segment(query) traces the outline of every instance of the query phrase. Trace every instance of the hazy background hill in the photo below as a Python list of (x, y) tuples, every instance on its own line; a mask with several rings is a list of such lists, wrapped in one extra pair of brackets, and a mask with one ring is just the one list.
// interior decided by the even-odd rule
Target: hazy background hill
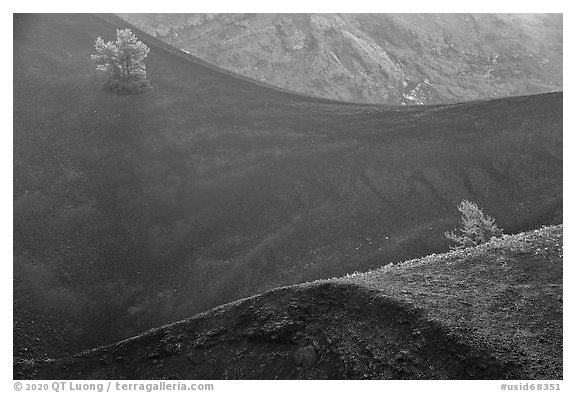
[(123, 18), (165, 41), (211, 63), (270, 84), (311, 95), (361, 102), (397, 104), (420, 104), (443, 103), (548, 92), (562, 90), (562, 14), (119, 14)]
[(14, 349), (17, 357), (57, 356), (119, 339), (228, 301), (283, 285), (367, 269), (449, 248), (443, 232), (458, 225), (457, 205), (464, 197), (475, 201), (508, 232), (562, 222), (562, 93), (439, 106), (401, 107), (349, 104), (287, 93), (228, 74), (135, 29), (152, 50), (146, 63), (153, 88), (141, 95), (119, 96), (103, 91), (90, 58), (97, 35), (111, 41), (126, 22), (112, 16), (47, 14), (14, 16)]

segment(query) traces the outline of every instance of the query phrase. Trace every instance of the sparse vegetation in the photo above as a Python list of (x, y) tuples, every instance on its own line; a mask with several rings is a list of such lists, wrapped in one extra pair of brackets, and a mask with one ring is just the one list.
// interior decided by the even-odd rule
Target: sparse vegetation
[(173, 324), (153, 329), (137, 337), (60, 360), (37, 361), (31, 364), (25, 360), (16, 360), (14, 377), (18, 379), (224, 379), (337, 379), (562, 379), (562, 269), (563, 227), (559, 225), (502, 237), (473, 248), (432, 255), (349, 277), (319, 281), (281, 288), (256, 296), (240, 300)]
[(462, 214), (462, 228), (460, 228), (461, 235), (458, 235), (451, 231), (445, 233), (446, 237), (458, 244), (457, 248), (474, 246), (482, 244), (494, 237), (498, 237), (502, 235), (502, 231), (497, 227), (493, 218), (489, 216), (485, 216), (482, 210), (478, 207), (476, 203), (467, 200), (463, 200), (457, 208)]
[[(442, 208), (451, 195), (486, 195), (481, 205), (509, 234), (562, 220), (562, 93), (442, 106), (402, 109), (342, 104), (288, 94), (227, 75), (192, 61), (178, 51), (137, 33), (152, 50), (145, 63), (155, 88), (126, 100), (99, 91), (90, 57), (96, 36), (112, 39), (126, 24), (109, 16), (41, 14), (15, 15), (14, 92), (14, 353), (19, 358), (61, 357), (131, 336), (152, 327), (183, 318), (232, 300), (262, 292), (274, 287), (376, 268), (382, 265), (444, 250), (446, 243), (446, 220), (454, 216)], [(529, 200), (518, 214), (507, 213)]]
[[(437, 103), (463, 101), (485, 97), (528, 94), (562, 89), (562, 52), (555, 49), (562, 46), (562, 14), (531, 15), (529, 20), (520, 15), (476, 14), (442, 14), (433, 16), (377, 14), (272, 15), (224, 14), (213, 16), (198, 14), (119, 14), (132, 24), (181, 49), (190, 50), (203, 60), (268, 83), (312, 95), (364, 102), (395, 104)], [(336, 26), (329, 35), (319, 34), (324, 25)], [(426, 53), (425, 58), (418, 54), (419, 49)], [(474, 48), (474, 55), (470, 56), (470, 48)], [(458, 69), (465, 70), (454, 77)], [(487, 35), (493, 39), (485, 42)]]
[(150, 82), (148, 81), (144, 61), (149, 52), (149, 48), (134, 35), (129, 28), (122, 30), (117, 30), (117, 37), (116, 42), (106, 42), (99, 36), (95, 43), (96, 54), (92, 54), (91, 58), (95, 61), (97, 69), (103, 73), (106, 77), (105, 86), (108, 89), (118, 93), (127, 93), (140, 92), (145, 88), (150, 86)]

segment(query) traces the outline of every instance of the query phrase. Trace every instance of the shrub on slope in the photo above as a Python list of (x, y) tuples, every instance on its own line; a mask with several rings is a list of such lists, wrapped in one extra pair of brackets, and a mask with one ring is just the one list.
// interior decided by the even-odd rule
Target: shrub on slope
[(182, 321), (115, 344), (56, 361), (20, 361), (16, 363), (15, 378), (101, 379), (227, 379), (322, 379), (326, 378), (375, 379), (562, 379), (562, 226), (556, 226), (516, 235), (508, 235), (480, 246), (427, 257), (357, 275), (282, 288), (224, 305)]

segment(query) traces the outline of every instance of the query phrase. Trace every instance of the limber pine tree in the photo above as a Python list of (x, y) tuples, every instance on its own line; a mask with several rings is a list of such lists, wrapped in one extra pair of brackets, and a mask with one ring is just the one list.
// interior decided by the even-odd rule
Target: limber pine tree
[(91, 58), (95, 61), (97, 70), (101, 71), (106, 76), (105, 87), (120, 94), (125, 93), (140, 92), (145, 88), (150, 86), (150, 82), (146, 79), (147, 77), (144, 61), (150, 51), (148, 47), (133, 34), (129, 28), (122, 30), (117, 30), (117, 38), (115, 42), (106, 42), (100, 37), (97, 38), (95, 44), (96, 53), (92, 54)]
[(497, 237), (502, 235), (502, 231), (496, 226), (493, 218), (489, 216), (485, 216), (481, 209), (474, 203), (464, 199), (457, 208), (462, 214), (462, 228), (460, 228), (461, 235), (459, 236), (450, 231), (445, 233), (446, 237), (459, 245), (454, 248), (460, 248), (478, 245), (486, 242), (493, 237)]

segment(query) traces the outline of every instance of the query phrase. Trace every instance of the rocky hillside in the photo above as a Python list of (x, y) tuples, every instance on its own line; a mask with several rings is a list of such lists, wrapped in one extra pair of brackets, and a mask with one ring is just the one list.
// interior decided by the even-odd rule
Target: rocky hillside
[(424, 258), (362, 274), (279, 289), (222, 306), (174, 324), (150, 331), (137, 337), (60, 360), (18, 360), (15, 365), (14, 378), (65, 379), (341, 379), (562, 379), (562, 317), (563, 313), (562, 268), (562, 225), (498, 239), (478, 247)]
[(271, 14), (119, 14), (126, 20), (169, 43), (211, 63), (270, 84), (310, 95), (360, 102), (396, 104), (430, 104), (530, 94), (562, 90), (562, 69), (563, 49), (562, 18), (560, 14)]
[(113, 342), (220, 305), (282, 286), (376, 268), (382, 265), (449, 249), (443, 233), (459, 223), (457, 206), (464, 198), (477, 202), (508, 234), (562, 222), (563, 93), (556, 93), (436, 106), (392, 107), (338, 102), (280, 91), (218, 69), (143, 32), (136, 32), (151, 49), (146, 66), (153, 87), (139, 95), (119, 96), (103, 90), (90, 55), (98, 35), (109, 41), (127, 24), (118, 17), (86, 14), (28, 14), (15, 16), (14, 47), (14, 323), (16, 356), (55, 357)]

